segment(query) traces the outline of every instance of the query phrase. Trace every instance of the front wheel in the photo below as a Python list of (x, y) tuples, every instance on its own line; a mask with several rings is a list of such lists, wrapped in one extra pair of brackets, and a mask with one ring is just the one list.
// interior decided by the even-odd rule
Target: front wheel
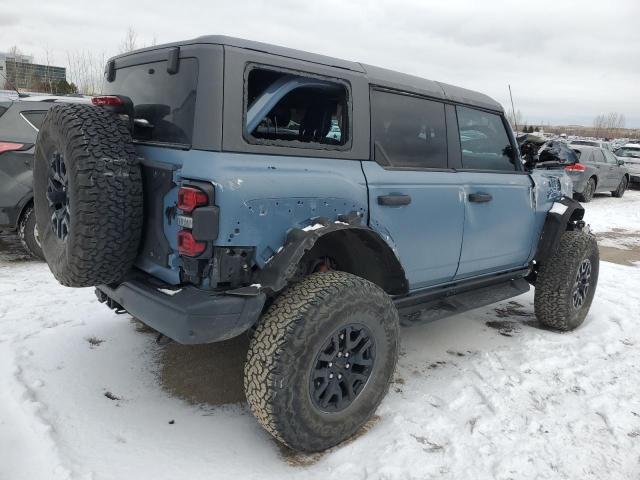
[(541, 323), (552, 328), (565, 331), (574, 329), (582, 324), (588, 312), (593, 299), (597, 284), (599, 269), (599, 253), (596, 240), (593, 235), (580, 231), (566, 231), (561, 238), (559, 247), (556, 253), (541, 266), (538, 272), (535, 289), (534, 306), (536, 316)]
[(628, 177), (624, 176), (621, 181), (616, 190), (615, 190), (611, 192), (612, 196), (618, 198), (622, 198), (627, 188), (628, 184)]
[(394, 372), (398, 354), (398, 314), (390, 298), (376, 285), (359, 277), (339, 271), (313, 274), (288, 289), (277, 298), (262, 318), (251, 341), (245, 368), (245, 391), (250, 408), (262, 426), (281, 442), (296, 450), (311, 452), (327, 449), (350, 437), (370, 419), (387, 391)]

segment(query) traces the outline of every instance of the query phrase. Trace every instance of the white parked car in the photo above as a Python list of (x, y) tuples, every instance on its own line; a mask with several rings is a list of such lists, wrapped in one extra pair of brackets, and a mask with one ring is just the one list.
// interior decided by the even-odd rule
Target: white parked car
[(630, 175), (630, 185), (634, 185), (636, 186), (640, 185), (640, 144), (628, 143), (614, 152), (618, 159), (624, 161)]

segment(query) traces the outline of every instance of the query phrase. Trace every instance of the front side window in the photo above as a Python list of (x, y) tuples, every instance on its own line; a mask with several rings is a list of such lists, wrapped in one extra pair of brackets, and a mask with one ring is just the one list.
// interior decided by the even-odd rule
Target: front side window
[(617, 161), (616, 157), (608, 150), (603, 150), (607, 163), (617, 165), (618, 162)]
[(338, 149), (347, 145), (349, 139), (348, 118), (348, 88), (346, 83), (320, 77), (299, 75), (287, 72), (260, 68), (253, 68), (249, 71), (246, 86), (245, 125), (245, 137), (250, 143), (267, 144), (305, 148)]
[(504, 123), (499, 115), (466, 107), (456, 106), (462, 154), (462, 165), (464, 169), (490, 170), (501, 171), (513, 171), (517, 170), (514, 151), (506, 131)]
[(443, 169), (447, 168), (447, 150), (445, 108), (443, 103), (406, 95), (376, 90), (371, 91), (371, 128), (374, 145), (374, 157), (376, 162), (384, 166), (412, 168), (432, 168)]

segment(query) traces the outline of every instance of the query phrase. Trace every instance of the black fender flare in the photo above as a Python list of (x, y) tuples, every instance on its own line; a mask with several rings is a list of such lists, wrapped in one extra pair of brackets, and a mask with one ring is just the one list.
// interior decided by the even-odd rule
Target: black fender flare
[(559, 247), (561, 235), (566, 231), (577, 228), (578, 224), (584, 217), (584, 209), (578, 201), (568, 197), (564, 197), (559, 200), (555, 201), (552, 207), (547, 214), (534, 258), (537, 264), (542, 264), (556, 253)]
[[(387, 286), (379, 285), (391, 294), (399, 294), (408, 292), (408, 284), (403, 267), (390, 246), (382, 239), (380, 235), (368, 226), (360, 224), (361, 218), (354, 213), (346, 218), (342, 217), (337, 221), (330, 221), (324, 218), (312, 219), (311, 228), (304, 229), (298, 228), (291, 229), (288, 233), (284, 246), (269, 260), (265, 268), (256, 272), (252, 278), (253, 285), (232, 290), (225, 293), (239, 295), (255, 295), (261, 292), (276, 293), (284, 289), (299, 272), (299, 265), (305, 254), (310, 250), (322, 239), (332, 235), (340, 235), (358, 241), (364, 248), (361, 268), (366, 269), (388, 282)], [(366, 279), (368, 275), (361, 275)]]

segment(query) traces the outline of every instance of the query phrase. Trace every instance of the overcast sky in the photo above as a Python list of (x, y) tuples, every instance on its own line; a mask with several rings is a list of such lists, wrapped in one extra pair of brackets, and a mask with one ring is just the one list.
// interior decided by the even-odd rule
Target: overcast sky
[(87, 49), (110, 56), (117, 53), (129, 26), (137, 32), (139, 45), (176, 41), (208, 34), (224, 34), (262, 41), (381, 66), (481, 91), (510, 108), (507, 84), (511, 84), (517, 109), (529, 123), (576, 124), (590, 125), (597, 114), (613, 111), (625, 114), (627, 127), (640, 128), (640, 0), (563, 0), (522, 2), (490, 0), (407, 0), (394, 2), (333, 0), (307, 2), (298, 0), (244, 1), (107, 0), (102, 2), (43, 0), (0, 1), (0, 52), (14, 45), (43, 62), (46, 47), (58, 64), (65, 66), (68, 51)]

